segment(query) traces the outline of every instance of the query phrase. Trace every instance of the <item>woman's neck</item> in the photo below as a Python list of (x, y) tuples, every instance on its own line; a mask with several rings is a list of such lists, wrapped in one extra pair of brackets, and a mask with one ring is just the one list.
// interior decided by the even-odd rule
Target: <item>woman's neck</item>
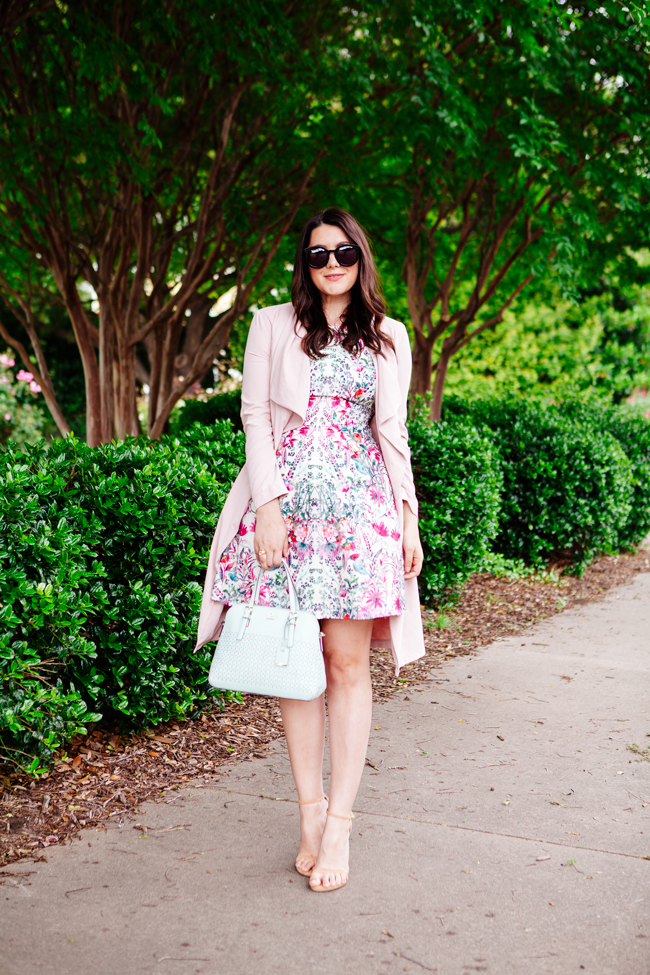
[(329, 327), (334, 330), (338, 329), (341, 323), (341, 319), (348, 307), (350, 298), (349, 293), (334, 296), (321, 293), (322, 303), (322, 307)]

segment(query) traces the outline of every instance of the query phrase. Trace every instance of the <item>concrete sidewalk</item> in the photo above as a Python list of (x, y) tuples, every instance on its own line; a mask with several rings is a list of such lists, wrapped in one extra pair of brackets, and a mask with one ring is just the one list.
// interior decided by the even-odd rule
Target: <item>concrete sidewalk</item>
[(356, 805), (349, 886), (319, 898), (291, 868), (297, 845), (298, 810), (282, 739), (263, 758), (235, 766), (205, 788), (189, 788), (175, 800), (144, 806), (136, 817), (106, 831), (88, 829), (67, 847), (48, 849), (48, 863), (7, 867), (11, 876), (0, 889), (1, 975), (122, 975), (216, 973), (231, 975), (451, 973), (639, 975), (650, 974), (650, 764), (625, 747), (650, 745), (650, 573), (596, 603), (554, 617), (519, 637), (497, 642), (475, 656), (455, 659), (419, 690), (375, 707), (368, 766)]

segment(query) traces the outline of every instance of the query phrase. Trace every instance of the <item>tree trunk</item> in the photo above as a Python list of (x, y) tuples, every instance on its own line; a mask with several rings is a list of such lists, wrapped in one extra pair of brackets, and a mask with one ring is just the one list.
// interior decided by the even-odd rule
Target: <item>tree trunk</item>
[(183, 383), (176, 382), (166, 400), (162, 401), (155, 418), (150, 420), (149, 434), (153, 439), (157, 439), (164, 434), (169, 415), (175, 404), (189, 387), (206, 373), (219, 351), (227, 345), (232, 327), (234, 322), (245, 306), (241, 307), (234, 307), (220, 318), (221, 326), (208, 344), (207, 340), (209, 336), (205, 337), (196, 355), (194, 363), (190, 365), (190, 372)]
[(69, 281), (61, 290), (65, 297), (66, 305), (74, 331), (82, 362), (84, 372), (86, 403), (86, 440), (89, 446), (96, 446), (104, 442), (102, 426), (102, 403), (100, 374), (97, 359), (88, 324), (74, 281)]
[[(151, 418), (149, 424), (151, 430), (155, 428), (160, 430), (159, 436), (164, 433), (169, 414), (161, 418), (162, 425), (158, 422), (164, 410), (165, 404), (174, 391), (175, 367), (183, 326), (183, 319), (176, 315), (168, 324), (165, 332), (162, 336), (156, 363), (157, 375), (156, 379), (157, 395), (155, 399), (150, 395), (149, 413)], [(152, 362), (152, 389), (154, 384), (154, 366)]]
[(115, 423), (117, 440), (130, 436), (138, 436), (140, 431), (137, 413), (136, 386), (135, 349), (131, 347), (122, 350), (116, 362), (117, 385), (115, 409)]
[(412, 378), (411, 389), (412, 395), (426, 396), (430, 389), (432, 370), (432, 362), (433, 340), (416, 331), (413, 353)]
[(430, 408), (430, 416), (432, 421), (436, 422), (441, 419), (441, 413), (444, 390), (449, 363), (453, 353), (453, 345), (445, 341), (442, 348), (436, 368), (433, 389), (433, 393)]
[(102, 442), (110, 442), (115, 434), (114, 413), (114, 357), (113, 324), (107, 295), (103, 296), (100, 293), (99, 340), (99, 371), (101, 407), (101, 436)]

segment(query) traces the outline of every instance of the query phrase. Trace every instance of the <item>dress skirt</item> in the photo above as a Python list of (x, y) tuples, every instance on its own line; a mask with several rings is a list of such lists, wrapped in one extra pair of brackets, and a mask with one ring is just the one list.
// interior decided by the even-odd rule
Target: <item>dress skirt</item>
[[(303, 424), (286, 432), (276, 452), (279, 470), (288, 492), (278, 499), (289, 537), (288, 561), (301, 608), (321, 619), (372, 619), (400, 615), (404, 610), (404, 565), (399, 521), (388, 473), (369, 426), (374, 414), (376, 379), (373, 357), (365, 348), (355, 357), (334, 340), (320, 359), (310, 361), (310, 400)], [(256, 514), (251, 501), (235, 536), (218, 563), (212, 598), (229, 605), (249, 600), (258, 564), (253, 548)], [(288, 597), (283, 569), (267, 570), (262, 581), (259, 603), (268, 606), (288, 606)]]

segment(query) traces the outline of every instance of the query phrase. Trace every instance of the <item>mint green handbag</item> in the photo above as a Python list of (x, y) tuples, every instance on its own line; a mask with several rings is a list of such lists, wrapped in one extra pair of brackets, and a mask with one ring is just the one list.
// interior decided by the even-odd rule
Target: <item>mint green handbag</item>
[(234, 604), (228, 609), (209, 672), (209, 684), (220, 689), (307, 701), (319, 697), (327, 687), (322, 648), (322, 638), (318, 619), (310, 613), (299, 609), (297, 594), (287, 563), (283, 558), (282, 569), (286, 575), (289, 597), (289, 609), (257, 606), (263, 571), (279, 571), (259, 569), (251, 598), (247, 604)]

